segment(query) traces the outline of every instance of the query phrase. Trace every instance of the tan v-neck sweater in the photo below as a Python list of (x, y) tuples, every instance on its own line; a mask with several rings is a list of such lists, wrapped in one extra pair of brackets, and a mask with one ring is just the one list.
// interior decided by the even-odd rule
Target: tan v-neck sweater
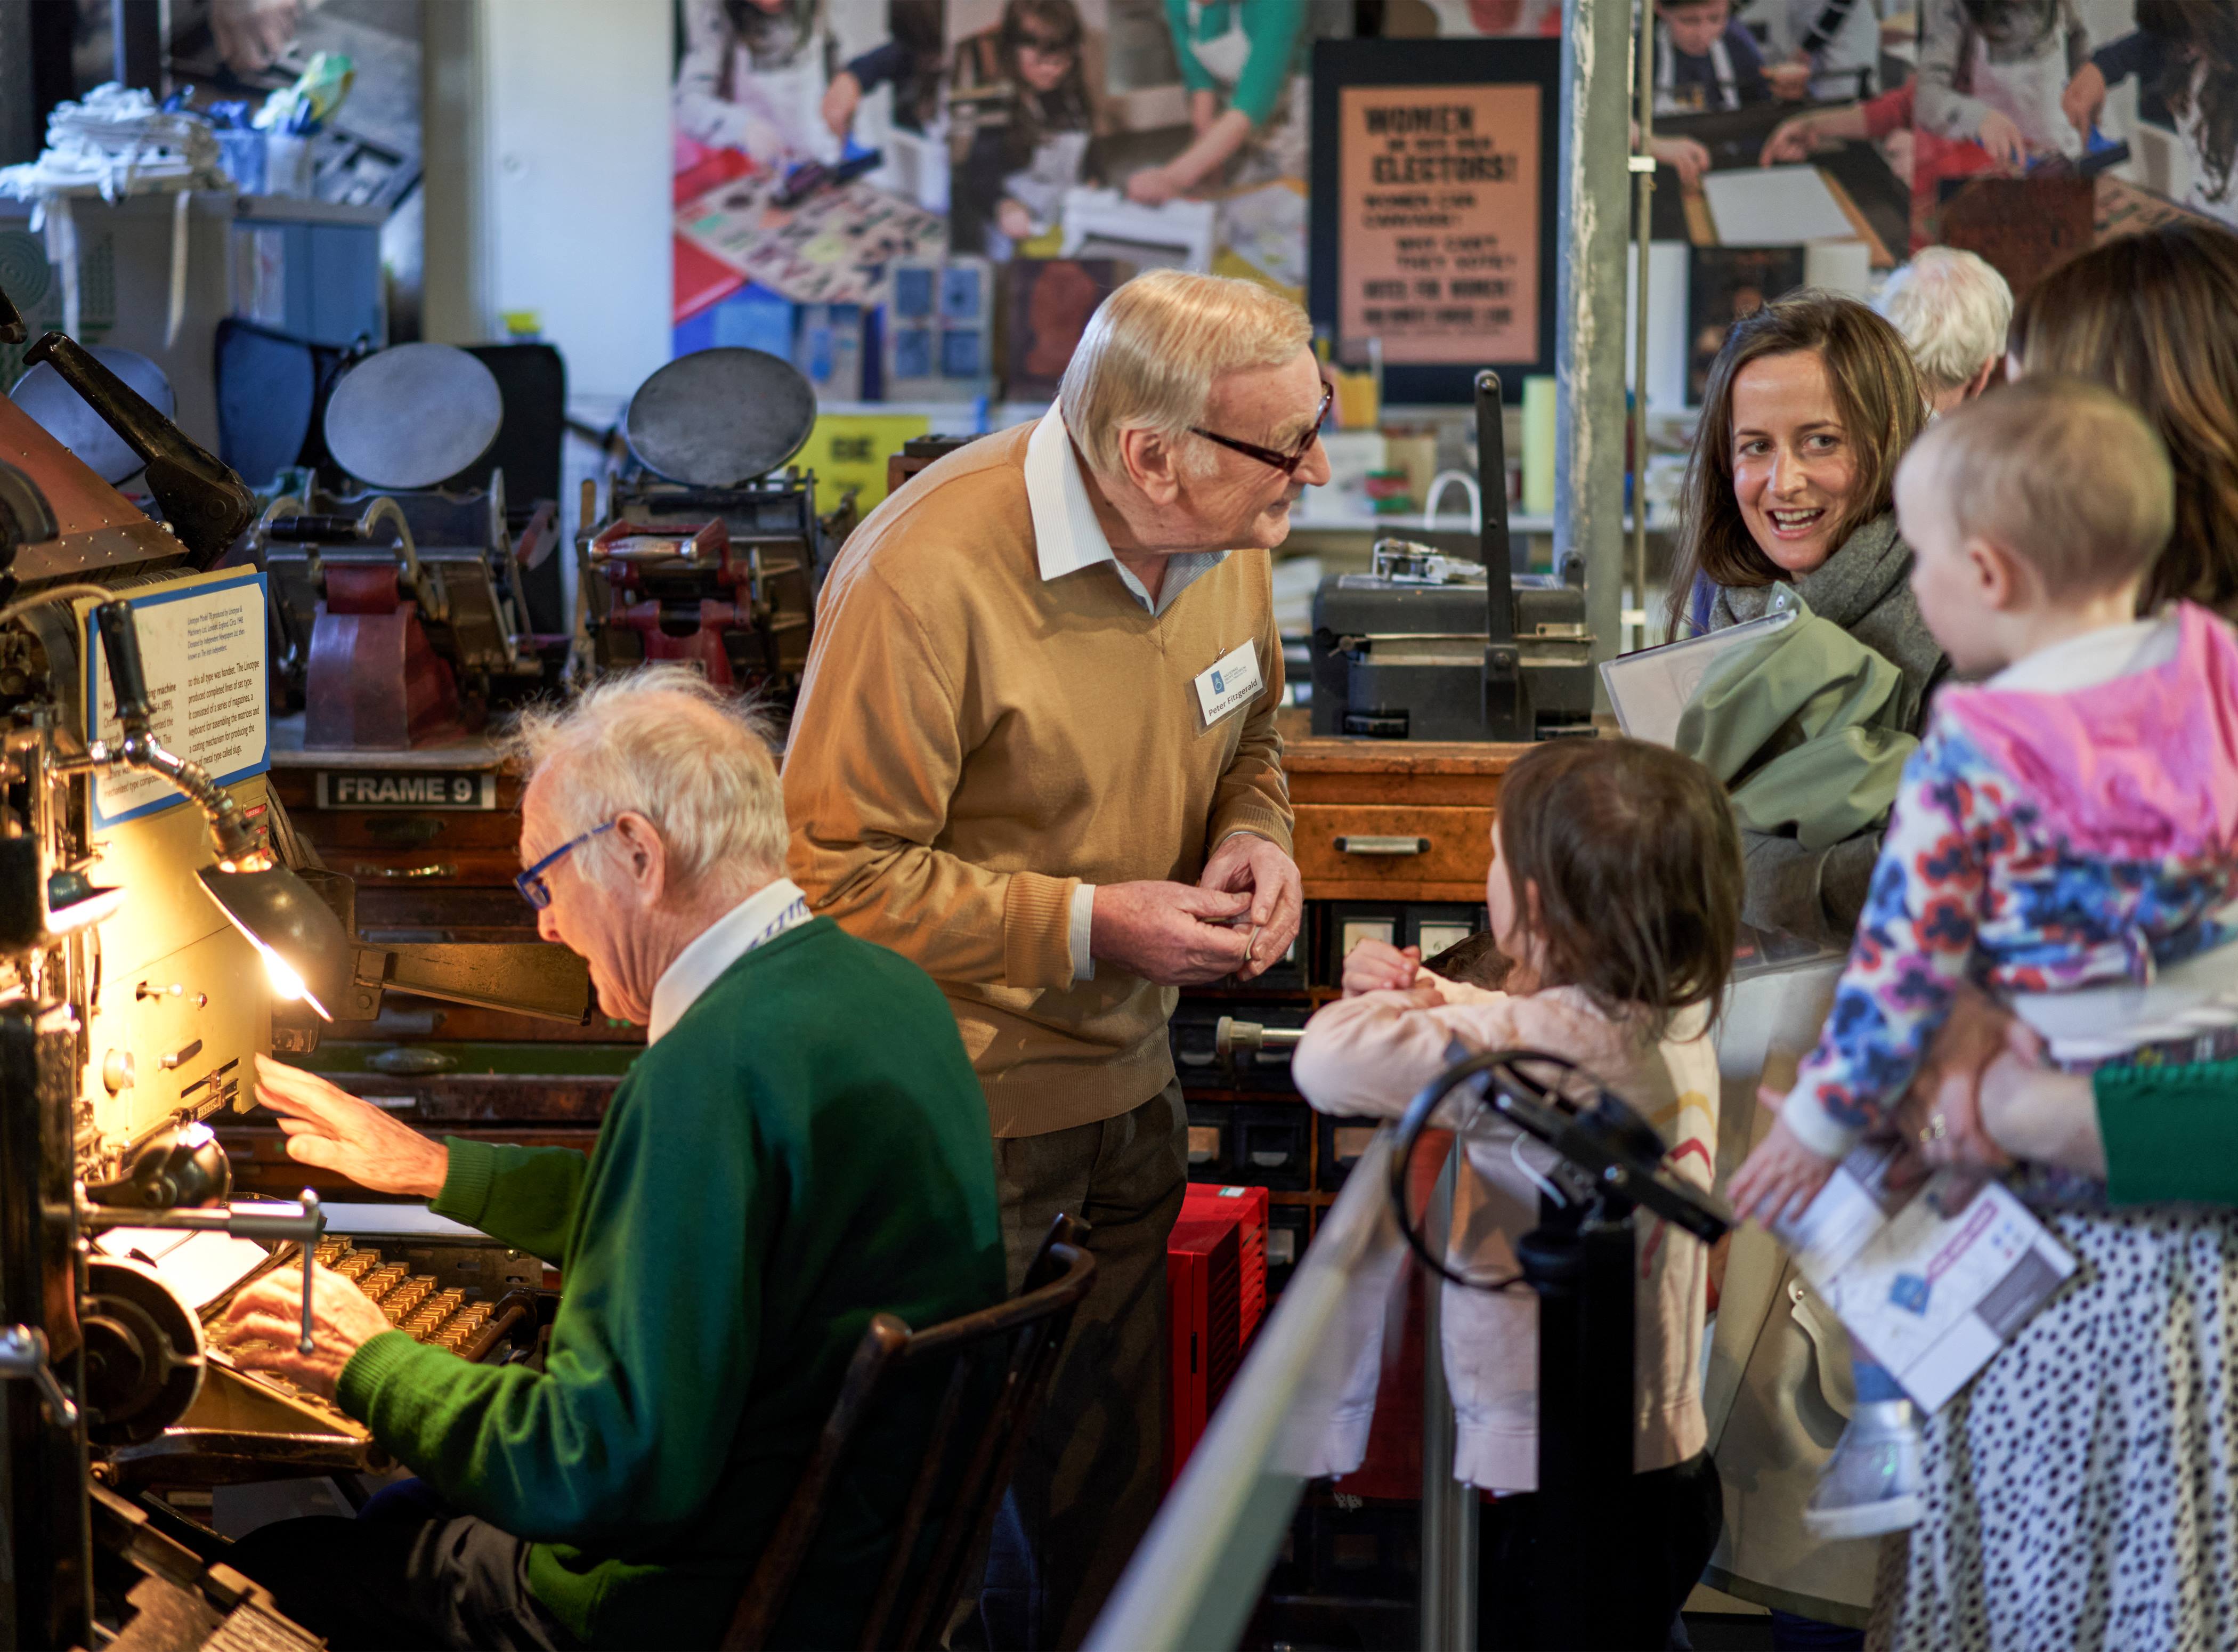
[[(855, 530), (825, 581), (783, 774), (791, 836), (789, 870), (818, 912), (916, 961), (942, 985), (987, 1096), (995, 1135), (1024, 1137), (1111, 1118), (1146, 1102), (1173, 1078), (1166, 1028), (1176, 993), (1099, 963), (1094, 979), (1075, 983), (1069, 943), (1069, 901), (1075, 886), (1163, 879), (1194, 884), (1213, 846), (1234, 830), (1251, 830), (1289, 848), (1291, 816), (1274, 720), (1284, 682), (1265, 550), (1239, 550), (1188, 587), (1160, 616), (1145, 612), (1107, 563), (1043, 581), (1023, 470), (1030, 424), (980, 440), (923, 472)], [(1206, 730), (1192, 680), (1228, 651), (1254, 643), (1266, 688), (1255, 701)], [(864, 1037), (877, 1037), (878, 1006), (864, 1005)]]

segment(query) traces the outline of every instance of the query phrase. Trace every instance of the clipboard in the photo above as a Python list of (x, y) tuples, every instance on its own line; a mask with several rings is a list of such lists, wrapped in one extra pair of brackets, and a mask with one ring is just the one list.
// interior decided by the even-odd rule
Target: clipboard
[(1726, 628), (1626, 654), (1601, 663), (1599, 670), (1619, 725), (1626, 735), (1675, 748), (1680, 718), (1705, 674), (1717, 660), (1733, 648), (1747, 646), (1777, 634), (1799, 617), (1798, 610), (1787, 608)]

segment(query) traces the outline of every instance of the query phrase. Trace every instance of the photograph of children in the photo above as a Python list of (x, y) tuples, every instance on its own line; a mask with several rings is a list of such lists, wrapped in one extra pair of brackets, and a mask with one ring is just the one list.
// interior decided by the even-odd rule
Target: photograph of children
[(679, 136), (710, 150), (736, 149), (761, 165), (777, 168), (808, 161), (837, 161), (841, 149), (823, 116), (830, 46), (820, 0), (685, 0), (683, 49), (673, 86), (674, 121)]
[(1072, 0), (1006, 0), (997, 25), (965, 36), (956, 45), (950, 86), (951, 154), (955, 156), (950, 238), (953, 250), (1005, 260), (1027, 242), (1043, 256), (1054, 251), (1066, 190), (1097, 179), (1096, 141), (1114, 129), (1113, 109), (1106, 92), (1102, 35), (1088, 29)]
[(2016, 169), (2032, 160), (2054, 156), (2072, 159), (2082, 154), (2083, 143), (2062, 103), (2070, 80), (2089, 59), (2089, 36), (2074, 0), (1925, 0), (1922, 16), (1915, 121), (1921, 136), (1976, 144), (2000, 166)]
[(1762, 34), (1767, 63), (1796, 65), (1809, 71), (1804, 93), (1814, 102), (1852, 101), (1869, 97), (1878, 89), (1881, 48), (1880, 10), (1876, 0), (1753, 0), (1741, 13), (1742, 22)]
[(884, 38), (847, 61), (832, 76), (821, 101), (824, 123), (848, 155), (877, 150), (883, 164), (867, 176), (871, 183), (910, 199), (926, 210), (944, 215), (950, 207), (950, 182), (944, 0), (886, 0)]
[[(950, 168), (947, 151), (944, 0), (683, 0), (681, 46), (672, 91), (674, 132), (673, 348), (679, 350), (739, 344), (790, 355), (804, 334), (804, 307), (829, 306), (835, 327), (860, 335), (863, 315), (884, 301), (890, 268), (898, 261), (937, 262), (945, 255)], [(850, 374), (831, 382), (811, 373), (820, 388), (847, 400), (863, 393)], [(851, 337), (846, 360), (859, 359), (863, 338)]]
[(1181, 153), (1162, 164), (1136, 170), (1126, 181), (1125, 194), (1136, 202), (1154, 206), (1215, 183), (1245, 186), (1307, 176), (1308, 98), (1303, 53), (1311, 20), (1305, 0), (1166, 0), (1163, 6), (1187, 101), (1191, 139)]
[(1778, 98), (1803, 97), (1811, 77), (1809, 64), (1786, 61), (1768, 66), (1754, 33), (1735, 14), (1730, 0), (1656, 0), (1654, 107), (1659, 116), (1736, 109)]
[[(2111, 91), (2134, 80), (2136, 98), (2134, 123), (2168, 129), (2177, 141), (2149, 150), (2165, 167), (2144, 179), (2193, 210), (2238, 228), (2238, 8), (2227, 0), (2136, 0), (2134, 29), (2098, 48), (2069, 81), (2063, 96), (2063, 109), (2077, 134), (2086, 139), (2098, 131)], [(2132, 148), (2146, 148), (2146, 134), (2135, 133)]]

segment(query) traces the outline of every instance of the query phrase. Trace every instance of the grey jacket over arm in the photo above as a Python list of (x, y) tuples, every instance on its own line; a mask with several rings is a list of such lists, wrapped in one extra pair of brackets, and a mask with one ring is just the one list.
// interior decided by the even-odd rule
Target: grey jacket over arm
[[(1792, 586), (1815, 612), (1895, 664), (1903, 675), (1905, 700), (1899, 721), (1904, 731), (1917, 734), (1923, 720), (1928, 695), (1948, 667), (1944, 656), (1920, 615), (1908, 584), (1912, 554), (1898, 534), (1892, 512), (1873, 519), (1855, 530), (1821, 567), (1796, 579)], [(1817, 851), (1806, 850), (1793, 836), (1744, 831), (1745, 922), (1828, 947), (1846, 948), (1863, 908), (1880, 846), (1880, 833), (1870, 831)], [(1706, 627), (1712, 631), (1762, 617), (1778, 586), (1714, 587)]]

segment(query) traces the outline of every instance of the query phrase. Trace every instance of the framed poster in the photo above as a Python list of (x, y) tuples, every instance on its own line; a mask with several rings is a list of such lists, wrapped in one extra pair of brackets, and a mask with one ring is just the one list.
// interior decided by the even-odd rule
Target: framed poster
[(1342, 362), (1365, 362), (1368, 338), (1380, 339), (1386, 402), (1467, 402), (1478, 369), (1498, 370), (1508, 401), (1520, 400), (1523, 376), (1554, 371), (1560, 43), (1538, 39), (1322, 40), (1314, 44), (1309, 310)]

